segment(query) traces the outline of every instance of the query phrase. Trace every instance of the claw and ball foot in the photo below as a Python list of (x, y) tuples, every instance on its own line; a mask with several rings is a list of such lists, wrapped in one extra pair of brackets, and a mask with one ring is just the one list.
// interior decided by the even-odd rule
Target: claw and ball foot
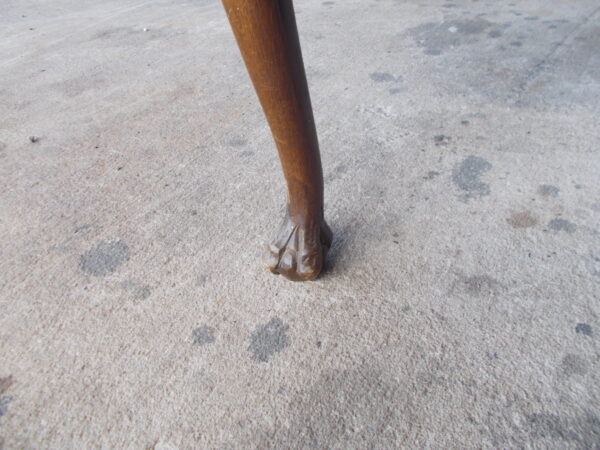
[(276, 238), (269, 246), (267, 258), (267, 266), (273, 273), (280, 274), (293, 281), (303, 281), (315, 279), (322, 270), (327, 253), (331, 245), (332, 233), (325, 221), (317, 222), (295, 223), (287, 214)]
[(331, 244), (332, 234), (323, 216), (323, 176), (317, 136), (295, 20), (292, 0), (222, 0), (242, 55), (272, 132), (278, 151), (287, 184), (288, 198), (288, 209), (286, 217), (277, 237), (269, 247), (268, 268), (294, 281), (315, 279), (323, 268), (327, 251)]

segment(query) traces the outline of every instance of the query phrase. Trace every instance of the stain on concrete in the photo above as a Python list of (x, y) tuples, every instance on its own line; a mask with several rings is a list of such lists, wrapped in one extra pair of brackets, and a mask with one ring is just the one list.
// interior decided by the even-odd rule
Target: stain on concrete
[(8, 410), (8, 405), (12, 400), (12, 396), (7, 394), (6, 393), (10, 387), (13, 383), (13, 379), (12, 375), (8, 375), (10, 376), (0, 378), (0, 417), (6, 414)]
[(134, 300), (145, 300), (151, 295), (152, 291), (149, 285), (141, 283), (137, 281), (133, 280), (128, 280), (121, 283), (121, 287), (126, 291), (130, 293)]
[(577, 227), (574, 223), (564, 219), (556, 218), (558, 219), (553, 219), (548, 223), (548, 227), (556, 231), (564, 231), (568, 233), (572, 233), (576, 231)]
[(576, 333), (591, 337), (592, 335), (592, 329), (590, 325), (585, 323), (578, 323), (575, 328)]
[(431, 383), (425, 388), (418, 387), (410, 392), (411, 387), (402, 382), (402, 376), (395, 377), (382, 372), (375, 363), (357, 365), (355, 361), (352, 368), (342, 365), (338, 368), (314, 374), (314, 381), (310, 386), (290, 399), (286, 419), (288, 425), (274, 427), (272, 433), (262, 433), (257, 436), (252, 448), (312, 448), (331, 449), (335, 448), (362, 449), (388, 449), (401, 447), (399, 437), (410, 435), (408, 422), (421, 419), (410, 414), (419, 408), (410, 406), (412, 401), (419, 402), (417, 395), (413, 398), (411, 393), (431, 389)]
[(152, 292), (151, 288), (147, 285), (143, 285), (138, 287), (133, 291), (133, 298), (136, 300), (144, 300), (148, 298), (151, 294)]
[(588, 364), (586, 360), (582, 357), (576, 354), (568, 353), (563, 357), (561, 364), (561, 368), (564, 374), (568, 376), (578, 375), (582, 376), (588, 373)]
[(488, 37), (493, 38), (497, 38), (501, 36), (502, 36), (502, 31), (499, 29), (493, 29), (488, 33)]
[(510, 217), (506, 219), (509, 225), (514, 228), (527, 228), (535, 226), (538, 222), (536, 218), (528, 211), (523, 211), (521, 212), (513, 212)]
[(1, 395), (0, 398), (0, 417), (5, 415), (8, 411), (8, 407), (9, 403), (13, 400), (12, 396), (8, 395)]
[(204, 275), (200, 275), (197, 279), (195, 285), (196, 283), (196, 286), (202, 287), (206, 285), (209, 279), (208, 276)]
[(333, 1), (325, 1), (324, 0), (323, 5), (328, 6), (333, 5), (336, 3)]
[(498, 353), (496, 352), (486, 351), (486, 356), (491, 360), (495, 360), (499, 359)]
[(452, 181), (458, 188), (465, 192), (464, 196), (465, 200), (472, 198), (479, 198), (490, 194), (490, 187), (488, 183), (483, 182), (480, 178), (488, 171), (492, 168), (491, 164), (483, 158), (471, 155), (466, 158), (454, 167), (452, 175)]
[(254, 152), (250, 150), (246, 150), (240, 153), (241, 158), (242, 157), (246, 158), (254, 156)]
[(393, 82), (397, 81), (397, 78), (391, 74), (386, 72), (375, 72), (370, 74), (370, 78), (377, 83), (386, 82)]
[(428, 180), (430, 180), (440, 175), (440, 172), (434, 171), (428, 171), (426, 175), (423, 178), (423, 179)]
[(199, 327), (194, 329), (192, 332), (193, 341), (193, 345), (202, 346), (214, 343), (216, 341), (215, 332), (215, 328), (205, 325)]
[(403, 89), (399, 88), (390, 88), (388, 92), (392, 95), (398, 94), (398, 93), (402, 92)]
[(8, 375), (10, 376), (0, 378), (0, 395), (5, 393), (13, 383), (14, 381), (12, 375)]
[(103, 89), (110, 81), (100, 72), (92, 72), (90, 73), (82, 74), (76, 77), (50, 84), (49, 87), (58, 91), (69, 97), (75, 97), (87, 91)]
[(575, 448), (588, 449), (597, 448), (600, 441), (600, 418), (594, 414), (588, 412), (582, 415), (570, 418), (562, 418), (555, 414), (544, 413), (532, 414), (526, 414), (526, 421), (527, 429), (531, 438), (535, 440), (544, 439), (552, 441), (557, 448)]
[(102, 241), (95, 247), (89, 250), (80, 256), (79, 266), (82, 271), (94, 276), (104, 276), (114, 272), (120, 266), (129, 259), (129, 247), (123, 242), (119, 240), (117, 241)]
[(75, 227), (73, 231), (76, 234), (85, 235), (89, 233), (95, 226), (94, 222), (91, 224), (86, 224), (79, 226)]
[(340, 178), (347, 172), (348, 168), (346, 164), (338, 164), (325, 178), (325, 182), (330, 182)]
[(271, 357), (285, 349), (289, 344), (289, 339), (287, 334), (289, 327), (279, 318), (273, 318), (267, 323), (256, 328), (250, 337), (250, 344), (248, 349), (252, 354), (252, 359), (262, 362), (267, 362)]
[(487, 295), (494, 292), (499, 286), (498, 281), (488, 275), (484, 274), (482, 275), (477, 275), (459, 278), (459, 284), (461, 284), (461, 290), (469, 295), (474, 296)]
[(450, 49), (464, 44), (476, 42), (476, 37), (494, 25), (493, 23), (481, 18), (473, 18), (475, 19), (455, 20), (439, 23), (425, 23), (409, 30), (417, 45), (424, 48), (423, 53), (429, 55), (439, 55)]
[(444, 146), (448, 145), (452, 137), (441, 134), (439, 135), (434, 136), (434, 142), (436, 146)]
[(228, 145), (232, 146), (233, 147), (241, 147), (246, 145), (247, 143), (248, 142), (244, 139), (233, 139), (229, 141)]
[(510, 45), (514, 47), (521, 47), (523, 45), (521, 41), (512, 41), (511, 43), (510, 41)]
[(540, 195), (544, 197), (557, 197), (559, 194), (560, 189), (557, 187), (553, 185), (545, 184), (543, 184), (538, 186), (537, 193)]

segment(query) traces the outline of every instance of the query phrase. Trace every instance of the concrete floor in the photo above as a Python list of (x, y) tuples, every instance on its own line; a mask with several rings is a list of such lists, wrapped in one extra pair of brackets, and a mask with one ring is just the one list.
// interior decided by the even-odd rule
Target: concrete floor
[(0, 448), (600, 448), (600, 6), (597, 0), (442, 1), (296, 0), (297, 15), (322, 151), (326, 181), (326, 216), (335, 234), (328, 272), (315, 282), (295, 284), (267, 272), (261, 265), (264, 245), (274, 234), (283, 216), (285, 190), (274, 146), (219, 2), (214, 0), (18, 0), (2, 0), (0, 22)]

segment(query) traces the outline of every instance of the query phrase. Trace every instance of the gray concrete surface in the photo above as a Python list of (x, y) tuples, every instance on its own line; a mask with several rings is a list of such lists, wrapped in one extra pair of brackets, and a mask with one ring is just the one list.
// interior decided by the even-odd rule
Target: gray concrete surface
[(6, 448), (600, 448), (600, 6), (596, 0), (433, 1), (297, 0), (296, 8), (324, 161), (327, 217), (336, 237), (328, 271), (316, 283), (294, 284), (267, 272), (261, 265), (262, 249), (282, 220), (285, 192), (274, 146), (218, 1), (2, 0), (0, 14), (0, 443)]

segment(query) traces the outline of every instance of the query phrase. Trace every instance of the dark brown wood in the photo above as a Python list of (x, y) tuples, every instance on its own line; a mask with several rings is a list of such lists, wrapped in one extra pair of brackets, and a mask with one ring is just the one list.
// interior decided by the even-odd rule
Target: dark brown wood
[(324, 219), (323, 204), (323, 176), (317, 136), (302, 58), (292, 1), (288, 0), (222, 0), (242, 55), (272, 132), (278, 150), (288, 189), (287, 213), (276, 239), (270, 244), (268, 266), (271, 271), (282, 274), (292, 280), (308, 280), (316, 278), (322, 269), (327, 251), (331, 244), (331, 232)]

